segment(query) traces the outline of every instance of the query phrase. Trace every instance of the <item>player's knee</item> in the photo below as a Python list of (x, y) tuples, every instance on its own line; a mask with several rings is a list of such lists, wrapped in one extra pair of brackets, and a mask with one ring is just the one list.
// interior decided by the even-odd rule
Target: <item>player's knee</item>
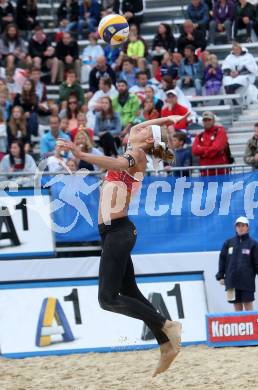
[(100, 307), (104, 310), (112, 311), (115, 304), (115, 298), (109, 293), (105, 291), (100, 290), (98, 295), (98, 299)]

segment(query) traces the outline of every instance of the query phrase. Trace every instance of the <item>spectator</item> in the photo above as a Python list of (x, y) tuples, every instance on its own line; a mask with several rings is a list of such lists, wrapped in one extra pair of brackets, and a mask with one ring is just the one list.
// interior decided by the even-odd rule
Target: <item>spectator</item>
[(11, 1), (1, 0), (0, 1), (0, 32), (2, 32), (6, 30), (6, 26), (10, 23), (13, 23), (15, 18), (15, 9), (13, 6)]
[(127, 56), (137, 61), (139, 58), (143, 58), (144, 56), (144, 50), (145, 50), (143, 42), (139, 39), (135, 33), (130, 32), (129, 34), (128, 41), (129, 41), (127, 49)]
[(188, 7), (187, 10), (187, 18), (191, 20), (194, 25), (195, 30), (196, 28), (202, 31), (205, 36), (209, 21), (209, 9), (207, 5), (207, 4), (200, 0), (191, 0), (191, 2)]
[(114, 0), (113, 11), (116, 13), (124, 15), (130, 25), (135, 24), (139, 27), (142, 22), (143, 18), (144, 10), (144, 0)]
[(71, 138), (74, 142), (74, 139), (78, 131), (81, 130), (85, 131), (89, 136), (92, 142), (94, 138), (94, 131), (92, 128), (88, 127), (87, 119), (84, 113), (80, 112), (79, 112), (77, 116), (77, 128), (71, 130), (70, 135)]
[(108, 97), (102, 97), (101, 102), (101, 107), (100, 111), (96, 113), (96, 121), (94, 131), (95, 135), (99, 136), (99, 143), (103, 150), (105, 155), (117, 157), (118, 153), (116, 148), (120, 146), (120, 139), (118, 135), (122, 131), (120, 117), (119, 113), (115, 112), (112, 106), (112, 100)]
[(136, 95), (132, 94), (129, 93), (127, 82), (125, 80), (121, 80), (117, 82), (118, 97), (114, 98), (112, 103), (114, 111), (115, 112), (120, 114), (120, 118), (122, 123), (122, 126), (125, 127), (131, 122), (133, 122), (134, 119), (140, 108), (140, 102)]
[(16, 13), (16, 23), (20, 31), (32, 31), (35, 27), (37, 23), (37, 0), (17, 0)]
[(78, 29), (80, 39), (82, 39), (83, 28), (86, 24), (88, 32), (91, 33), (95, 32), (99, 23), (101, 15), (101, 9), (102, 3), (98, 0), (85, 0), (81, 2), (80, 9), (79, 27)]
[(154, 105), (155, 110), (156, 110), (160, 113), (164, 103), (163, 102), (163, 101), (156, 96), (155, 97), (155, 92), (153, 87), (149, 85), (148, 84), (145, 88), (145, 97), (152, 100)]
[(120, 46), (113, 46), (109, 44), (104, 46), (104, 53), (106, 60), (107, 64), (111, 66), (112, 68), (116, 67), (118, 59), (122, 52)]
[(0, 89), (0, 111), (5, 121), (7, 121), (8, 120), (10, 116), (11, 106), (10, 97), (8, 91), (7, 93), (3, 91), (2, 93)]
[(216, 278), (220, 283), (220, 284), (225, 286), (228, 302), (233, 303), (235, 311), (247, 310), (248, 311), (253, 310), (253, 306), (255, 287), (255, 278), (258, 271), (258, 243), (249, 236), (249, 220), (245, 217), (242, 216), (237, 218), (235, 222), (236, 236), (227, 240), (223, 245), (219, 258), (219, 269)]
[(50, 125), (50, 130), (41, 137), (40, 144), (40, 153), (42, 158), (46, 158), (49, 156), (54, 154), (57, 138), (61, 138), (65, 140), (70, 140), (70, 137), (62, 131), (61, 131), (59, 127), (60, 125), (60, 121), (58, 116), (51, 116), (49, 121)]
[(149, 83), (148, 76), (147, 72), (143, 71), (139, 71), (136, 76), (137, 80), (137, 84), (130, 88), (130, 93), (132, 93), (134, 94), (143, 102), (145, 98), (145, 88), (148, 84)]
[(60, 85), (59, 92), (59, 97), (61, 102), (66, 102), (69, 98), (71, 95), (75, 95), (78, 101), (80, 106), (82, 106), (85, 102), (84, 92), (77, 79), (75, 71), (71, 70), (67, 71), (67, 76), (66, 81), (65, 81)]
[(24, 112), (27, 119), (27, 125), (29, 133), (38, 136), (38, 101), (35, 89), (35, 83), (31, 80), (27, 79), (23, 85), (21, 94), (18, 93), (15, 97), (14, 102), (14, 106), (21, 106)]
[(50, 111), (54, 106), (55, 105), (49, 105), (47, 97), (47, 91), (46, 86), (41, 80), (41, 72), (39, 68), (34, 67), (31, 71), (30, 77), (33, 82), (34, 82), (35, 90), (36, 95), (38, 104), (38, 115), (49, 115)]
[(122, 66), (122, 70), (119, 75), (119, 79), (121, 80), (125, 80), (127, 83), (129, 88), (133, 87), (136, 83), (137, 81), (136, 77), (138, 70), (135, 66), (135, 63), (133, 59), (129, 57), (125, 57), (123, 60)]
[(76, 95), (71, 94), (68, 99), (67, 106), (68, 107), (60, 112), (60, 117), (61, 119), (66, 118), (68, 119), (68, 127), (69, 131), (73, 131), (72, 130), (77, 128), (78, 126), (78, 124), (77, 117), (80, 110), (80, 109)]
[[(192, 157), (191, 148), (189, 147), (185, 147), (187, 139), (187, 135), (183, 132), (177, 132), (173, 134), (171, 141), (172, 150), (173, 150), (175, 158), (173, 163), (173, 167), (188, 167), (192, 165)], [(190, 176), (190, 174), (189, 170), (177, 170), (173, 172), (174, 177)]]
[[(202, 115), (203, 121), (204, 131), (200, 134), (196, 136), (192, 147), (192, 151), (193, 155), (199, 157), (199, 166), (218, 165), (222, 165), (229, 164), (228, 153), (227, 154), (228, 142), (228, 138), (224, 127), (215, 124), (215, 117), (213, 113), (206, 111)], [(201, 176), (206, 176), (219, 175), (228, 173), (228, 169), (224, 168), (218, 168), (214, 169), (201, 170)]]
[(62, 30), (62, 31), (69, 32), (73, 30), (76, 30), (78, 26), (80, 10), (78, 1), (76, 0), (63, 0), (60, 5), (57, 11), (57, 15), (58, 23)]
[(196, 49), (199, 48), (203, 51), (206, 47), (207, 46), (207, 42), (205, 38), (205, 34), (200, 30), (194, 28), (194, 23), (190, 20), (186, 20), (183, 25), (183, 30), (177, 41), (177, 48), (179, 52), (183, 55), (184, 54), (184, 50), (186, 46), (191, 45)]
[(251, 32), (252, 28), (255, 18), (255, 9), (253, 5), (246, 0), (239, 0), (239, 5), (237, 6), (234, 27), (234, 36), (236, 40), (240, 29), (246, 29), (247, 37), (247, 42), (251, 42)]
[(218, 62), (217, 56), (214, 54), (210, 54), (207, 58), (207, 62), (204, 71), (204, 84), (206, 91), (206, 95), (215, 95), (219, 94), (221, 90), (222, 84), (223, 75), (221, 67)]
[(69, 119), (67, 117), (63, 117), (60, 121), (60, 127), (59, 125), (60, 130), (66, 134), (70, 135), (69, 128)]
[(47, 170), (51, 173), (55, 173), (62, 172), (65, 170), (64, 165), (66, 162), (67, 158), (61, 153), (60, 152), (59, 148), (55, 147), (54, 154), (47, 157), (47, 161), (46, 164)]
[[(144, 55), (145, 58), (149, 57), (148, 56), (148, 45), (146, 41), (144, 39), (140, 34), (139, 30), (139, 26), (135, 24), (131, 24), (130, 27), (130, 32), (135, 34), (136, 36), (137, 34), (137, 40), (141, 40), (145, 48)], [(129, 43), (128, 40), (123, 44), (123, 52), (125, 53), (127, 52), (127, 48)]]
[(12, 109), (10, 119), (7, 125), (8, 147), (9, 149), (13, 141), (18, 140), (21, 142), (26, 153), (30, 151), (31, 136), (28, 130), (27, 124), (26, 117), (21, 106), (14, 106)]
[(179, 78), (180, 78), (177, 82), (178, 87), (181, 89), (186, 89), (192, 87), (196, 88), (195, 89), (197, 97), (202, 95), (202, 82), (204, 74), (203, 65), (202, 63), (194, 53), (195, 49), (193, 46), (189, 45), (184, 48), (184, 57), (181, 61), (179, 69)]
[(64, 72), (68, 70), (74, 70), (78, 79), (80, 80), (80, 67), (81, 65), (79, 57), (79, 47), (77, 42), (73, 40), (70, 33), (65, 32), (63, 35), (62, 40), (57, 43), (56, 48), (56, 56), (58, 60), (58, 80), (62, 82), (64, 79)]
[(107, 76), (111, 78), (113, 85), (116, 81), (116, 77), (115, 73), (111, 67), (107, 64), (106, 60), (107, 59), (103, 56), (97, 58), (96, 62), (96, 66), (91, 70), (89, 78), (89, 84), (90, 90), (93, 94), (94, 93), (98, 90), (99, 82), (100, 77)]
[(160, 113), (155, 109), (154, 103), (152, 98), (146, 98), (144, 102), (143, 110), (143, 114), (144, 118), (145, 121), (158, 118), (160, 117)]
[(76, 172), (79, 168), (77, 162), (75, 158), (69, 158), (66, 163), (67, 167), (71, 170), (69, 171)]
[[(86, 131), (80, 130), (79, 130), (75, 137), (74, 142), (76, 146), (80, 147), (81, 151), (84, 153), (90, 153), (94, 155), (103, 155), (103, 153), (98, 149), (94, 147), (89, 136)], [(98, 171), (100, 170), (99, 166), (91, 164), (83, 160), (78, 161), (78, 168), (81, 169), (86, 169), (90, 171)]]
[[(245, 100), (245, 103), (248, 104), (257, 100), (257, 90), (254, 85), (257, 73), (257, 65), (255, 59), (252, 54), (250, 54), (246, 48), (242, 48), (239, 43), (235, 42), (232, 47), (232, 52), (227, 56), (222, 65), (223, 74), (224, 74), (223, 80), (223, 84), (225, 88), (227, 94), (241, 93)], [(233, 104), (237, 104), (235, 100)]]
[(54, 57), (55, 51), (48, 40), (46, 35), (43, 30), (41, 26), (37, 26), (35, 29), (34, 34), (29, 42), (28, 50), (27, 63), (29, 64), (33, 64), (34, 67), (45, 70), (50, 70), (51, 74), (51, 83), (53, 84), (56, 82), (58, 69), (58, 61), (56, 57)]
[[(7, 173), (19, 172), (20, 173), (24, 172), (29, 173), (34, 173), (37, 167), (33, 157), (26, 153), (24, 149), (23, 145), (19, 140), (15, 140), (11, 142), (9, 153), (2, 160), (0, 164), (0, 172)], [(19, 178), (15, 177), (15, 181), (19, 184), (27, 185), (32, 185), (32, 181), (31, 177), (23, 178)]]
[(81, 58), (82, 62), (81, 75), (81, 82), (83, 82), (87, 83), (89, 80), (89, 75), (92, 68), (96, 65), (96, 61), (98, 57), (100, 57), (104, 55), (104, 51), (102, 47), (98, 43), (97, 35), (94, 33), (90, 33), (89, 36), (89, 45), (83, 50)]
[(99, 80), (99, 90), (94, 93), (93, 97), (89, 100), (88, 105), (88, 109), (93, 111), (96, 110), (96, 111), (100, 108), (102, 108), (102, 104), (100, 103), (99, 102), (102, 97), (107, 96), (111, 98), (112, 99), (116, 97), (117, 97), (118, 93), (116, 89), (112, 84), (112, 80), (108, 77), (101, 77)]
[(19, 64), (25, 63), (25, 59), (27, 54), (27, 49), (24, 40), (19, 37), (19, 33), (16, 25), (10, 23), (7, 26), (5, 32), (0, 40), (0, 57), (6, 66), (6, 71), (13, 72), (15, 67)]
[(213, 9), (213, 20), (210, 21), (209, 26), (209, 39), (211, 44), (215, 45), (216, 32), (226, 32), (227, 40), (228, 43), (231, 43), (232, 37), (232, 25), (234, 20), (235, 14), (235, 3), (230, 0), (219, 0), (216, 2), (214, 2)]
[(258, 169), (258, 123), (255, 123), (254, 128), (254, 135), (248, 141), (245, 150), (244, 159), (245, 163), (251, 166), (252, 166), (253, 169)]
[[(177, 91), (175, 90), (170, 90), (166, 92), (167, 98), (167, 100), (165, 106), (162, 110), (161, 113), (161, 117), (166, 117), (172, 115), (178, 115), (182, 116), (186, 114), (188, 112), (188, 108), (183, 106), (178, 103)], [(174, 133), (176, 129), (176, 131), (180, 130), (184, 130), (188, 128), (187, 118), (185, 117), (180, 121), (172, 125), (168, 122), (168, 129), (169, 133)]]
[(155, 56), (159, 56), (164, 54), (164, 51), (174, 52), (175, 46), (176, 46), (176, 42), (174, 37), (171, 31), (171, 29), (169, 25), (165, 23), (160, 23), (157, 34), (155, 36), (152, 43), (152, 55)]
[(6, 154), (7, 150), (7, 129), (5, 120), (3, 114), (3, 113), (0, 109), (0, 162), (5, 154)]

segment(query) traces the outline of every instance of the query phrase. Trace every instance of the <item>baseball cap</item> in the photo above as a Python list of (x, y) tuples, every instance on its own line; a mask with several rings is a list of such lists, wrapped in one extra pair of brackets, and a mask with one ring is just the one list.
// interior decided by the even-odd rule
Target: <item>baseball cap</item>
[(175, 91), (177, 90), (171, 89), (167, 91), (166, 90), (166, 95), (172, 94), (176, 96), (178, 96), (177, 92)]
[(215, 119), (215, 115), (210, 111), (205, 111), (202, 116), (202, 119)]
[(245, 224), (249, 226), (249, 222), (247, 218), (243, 216), (241, 216), (237, 218), (235, 222), (235, 225), (239, 223), (241, 223)]

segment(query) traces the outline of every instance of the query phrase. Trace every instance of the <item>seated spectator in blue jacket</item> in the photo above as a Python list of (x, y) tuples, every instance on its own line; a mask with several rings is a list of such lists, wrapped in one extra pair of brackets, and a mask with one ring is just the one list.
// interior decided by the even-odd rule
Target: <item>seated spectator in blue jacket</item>
[[(171, 144), (175, 157), (174, 164), (173, 162), (173, 167), (188, 167), (192, 165), (192, 158), (191, 147), (185, 147), (186, 141), (187, 141), (187, 137), (186, 133), (181, 132), (177, 132), (172, 135)], [(189, 170), (177, 170), (179, 171), (174, 171), (174, 176), (176, 177), (189, 176)]]
[(213, 11), (213, 20), (210, 21), (209, 26), (209, 39), (211, 44), (215, 44), (216, 32), (223, 32), (225, 31), (227, 38), (228, 43), (230, 43), (232, 39), (232, 25), (234, 20), (235, 14), (235, 3), (230, 0), (219, 0), (216, 2), (214, 2)]
[(235, 223), (236, 235), (232, 238), (226, 240), (220, 253), (219, 262), (219, 269), (216, 278), (220, 283), (220, 284), (225, 286), (228, 302), (233, 303), (235, 311), (249, 310), (253, 310), (253, 306), (255, 287), (255, 278), (258, 271), (258, 243), (249, 236), (249, 220), (245, 217), (241, 216), (236, 219)]
[(51, 155), (55, 153), (56, 142), (58, 138), (61, 138), (65, 140), (70, 140), (70, 137), (62, 131), (60, 129), (60, 120), (58, 116), (51, 116), (49, 121), (50, 125), (50, 130), (42, 136), (41, 140), (40, 141), (40, 153), (42, 158), (46, 158)]
[(203, 64), (198, 58), (195, 54), (195, 49), (192, 45), (187, 45), (184, 50), (184, 57), (181, 61), (179, 69), (179, 79), (177, 82), (177, 84), (180, 89), (184, 89), (192, 87), (195, 87), (196, 95), (201, 97), (202, 93), (202, 82), (204, 75), (204, 69)]
[(204, 31), (205, 34), (206, 32), (209, 21), (209, 9), (207, 5), (207, 4), (200, 0), (191, 0), (191, 4), (189, 4), (187, 11), (187, 18), (191, 20), (194, 24), (194, 27), (199, 29), (200, 30)]
[(121, 80), (125, 80), (127, 82), (129, 89), (137, 84), (137, 74), (139, 71), (139, 69), (135, 67), (135, 63), (133, 59), (129, 57), (125, 57), (122, 64), (122, 70), (119, 75), (119, 79)]
[(100, 137), (99, 140), (100, 145), (103, 149), (105, 155), (110, 156), (117, 156), (118, 154), (117, 149), (120, 145), (120, 140), (118, 136), (122, 129), (120, 117), (119, 113), (114, 111), (112, 105), (112, 100), (107, 96), (101, 98), (101, 107), (100, 111), (96, 113), (96, 120), (95, 124), (94, 133)]

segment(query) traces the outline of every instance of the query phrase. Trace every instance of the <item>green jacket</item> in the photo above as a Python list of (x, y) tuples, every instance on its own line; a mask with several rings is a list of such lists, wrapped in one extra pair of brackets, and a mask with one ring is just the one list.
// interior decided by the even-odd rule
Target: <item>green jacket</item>
[(71, 94), (77, 95), (76, 96), (80, 105), (83, 105), (85, 102), (84, 92), (82, 88), (79, 83), (79, 82), (76, 81), (72, 86), (68, 86), (66, 81), (65, 81), (60, 85), (59, 94), (60, 101), (67, 101), (69, 98)]
[(133, 122), (133, 121), (139, 110), (141, 104), (139, 100), (136, 95), (129, 94), (129, 98), (123, 106), (120, 105), (117, 97), (113, 99), (112, 103), (114, 111), (119, 113), (120, 114), (121, 122), (124, 127), (129, 124), (127, 123)]
[(254, 158), (257, 153), (258, 155), (258, 140), (257, 138), (253, 136), (252, 138), (248, 140), (245, 151), (244, 158), (245, 163), (249, 165), (253, 166), (254, 169), (258, 169), (258, 162), (256, 162)]

